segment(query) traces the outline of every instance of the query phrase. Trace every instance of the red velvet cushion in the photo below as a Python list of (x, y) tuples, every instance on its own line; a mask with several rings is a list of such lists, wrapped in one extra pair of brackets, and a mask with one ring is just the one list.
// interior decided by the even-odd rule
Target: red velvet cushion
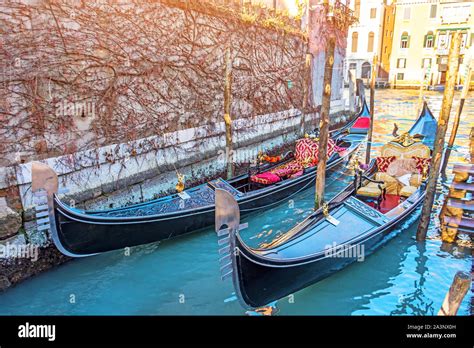
[(360, 117), (355, 123), (352, 128), (363, 129), (368, 129), (370, 126), (370, 118), (366, 117)]
[(378, 169), (379, 172), (386, 172), (390, 164), (396, 160), (396, 157), (394, 156), (389, 156), (387, 157), (378, 157), (376, 158), (376, 162)]
[(265, 185), (269, 185), (280, 181), (280, 177), (277, 175), (269, 172), (265, 172), (257, 175), (251, 176), (251, 181), (258, 183), (264, 184)]
[(277, 167), (277, 168), (270, 171), (271, 173), (276, 175), (280, 177), (280, 178), (284, 177), (289, 176), (295, 173), (303, 170), (304, 168), (299, 162), (295, 161), (292, 161), (284, 165)]
[(419, 173), (422, 174), (423, 172), (423, 168), (426, 167), (428, 168), (430, 164), (431, 160), (430, 158), (423, 158), (415, 156), (412, 156), (416, 163), (416, 167)]
[(301, 170), (301, 171), (295, 173), (290, 176), (290, 178), (295, 178), (300, 176), (303, 175), (304, 171), (305, 170)]

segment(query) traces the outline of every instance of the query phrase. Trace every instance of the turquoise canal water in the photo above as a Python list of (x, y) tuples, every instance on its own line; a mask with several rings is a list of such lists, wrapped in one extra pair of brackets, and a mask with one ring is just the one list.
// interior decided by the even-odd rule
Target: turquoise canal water
[[(213, 230), (209, 230), (176, 239), (134, 248), (129, 256), (117, 252), (76, 260), (26, 281), (0, 295), (0, 314), (51, 315), (216, 315), (243, 315), (245, 311), (236, 300), (230, 281), (221, 282), (217, 259), (217, 239)], [(410, 224), (395, 232), (396, 236), (364, 261), (352, 265), (332, 276), (287, 298), (278, 301), (278, 315), (436, 315), (457, 270), (471, 272), (472, 261), (469, 249), (441, 244), (433, 222), (426, 243), (417, 243), (414, 239), (418, 217), (415, 213)], [(301, 193), (286, 204), (246, 219), (250, 228), (242, 232), (249, 243), (255, 245), (270, 241), (305, 218), (311, 211), (314, 194), (311, 189)], [(416, 117), (417, 92), (384, 90), (377, 91), (376, 118), (374, 133), (374, 155), (383, 143), (391, 138), (393, 122), (397, 123), (401, 131), (407, 130)], [(466, 106), (455, 149), (452, 155), (452, 162), (468, 162), (468, 138), (470, 129), (474, 124), (474, 104), (470, 99)], [(327, 195), (331, 196), (353, 179), (341, 171), (328, 179)], [(437, 117), (439, 111), (442, 93), (427, 93), (428, 103)], [(468, 293), (458, 314), (468, 315), (472, 293)], [(439, 184), (440, 193), (446, 193), (446, 186)], [(435, 205), (438, 210), (442, 195)]]

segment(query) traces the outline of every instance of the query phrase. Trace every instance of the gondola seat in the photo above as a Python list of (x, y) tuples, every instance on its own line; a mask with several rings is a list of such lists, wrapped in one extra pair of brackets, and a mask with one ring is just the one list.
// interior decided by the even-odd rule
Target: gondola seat
[[(318, 162), (318, 140), (306, 137), (297, 141), (295, 151), (294, 160), (279, 166), (269, 171), (251, 176), (250, 179), (253, 182), (265, 185), (270, 185), (285, 179), (297, 177), (303, 175), (305, 169), (307, 168), (314, 167)], [(344, 149), (346, 148), (338, 147), (333, 139), (328, 139), (328, 158), (335, 152), (339, 153), (346, 150)]]
[[(425, 166), (429, 166), (430, 148), (419, 142), (415, 142), (410, 138), (404, 136), (383, 146), (381, 150), (381, 155), (376, 161), (378, 169), (374, 177), (374, 182), (369, 182), (357, 190), (357, 196), (372, 199), (378, 197), (379, 201), (385, 189), (386, 194), (396, 195), (405, 198), (411, 196), (418, 188), (422, 182), (422, 173), (426, 170)], [(395, 175), (388, 174), (400, 171), (409, 174), (408, 182)]]

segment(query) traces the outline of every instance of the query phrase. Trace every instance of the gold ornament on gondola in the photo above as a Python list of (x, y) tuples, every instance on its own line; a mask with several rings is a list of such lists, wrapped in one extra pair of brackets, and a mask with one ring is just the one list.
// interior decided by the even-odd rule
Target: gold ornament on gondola
[(184, 182), (184, 175), (178, 172), (176, 172), (177, 176), (178, 182), (175, 187), (177, 192), (180, 193), (183, 191), (185, 187)]
[(322, 212), (325, 217), (328, 217), (329, 215), (329, 207), (327, 203), (323, 203), (322, 208)]
[(356, 154), (352, 156), (347, 166), (348, 169), (353, 171), (359, 168), (359, 156), (356, 152)]
[(417, 142), (420, 142), (420, 139), (416, 139), (413, 137), (407, 132), (405, 132), (396, 138), (391, 142), (393, 142), (397, 143), (405, 147), (411, 146), (413, 144)]
[(259, 151), (257, 157), (257, 159), (258, 163), (262, 164), (264, 161), (265, 153), (264, 155), (263, 151)]
[(424, 167), (423, 165), (422, 172), (422, 179), (423, 181), (427, 180), (428, 176), (429, 167), (426, 164)]

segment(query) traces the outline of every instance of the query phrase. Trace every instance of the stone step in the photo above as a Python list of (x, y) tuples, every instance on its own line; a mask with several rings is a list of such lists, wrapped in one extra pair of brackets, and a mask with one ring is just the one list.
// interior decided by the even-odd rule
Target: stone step
[(447, 202), (447, 206), (455, 208), (459, 208), (464, 210), (465, 211), (474, 211), (474, 201), (472, 200), (468, 200), (452, 198), (449, 198)]
[(454, 164), (453, 171), (455, 173), (467, 173), (470, 175), (474, 175), (474, 164), (456, 164), (455, 166)]
[(458, 183), (454, 182), (451, 184), (451, 188), (453, 189), (460, 190), (465, 190), (470, 192), (474, 192), (474, 183)]
[[(463, 232), (467, 232), (474, 233), (474, 219), (463, 217), (459, 222), (459, 219), (453, 217), (449, 217), (445, 216), (444, 219), (444, 224), (450, 227), (454, 227), (456, 224), (458, 228), (458, 230), (462, 230)], [(448, 225), (452, 224), (452, 226)]]

